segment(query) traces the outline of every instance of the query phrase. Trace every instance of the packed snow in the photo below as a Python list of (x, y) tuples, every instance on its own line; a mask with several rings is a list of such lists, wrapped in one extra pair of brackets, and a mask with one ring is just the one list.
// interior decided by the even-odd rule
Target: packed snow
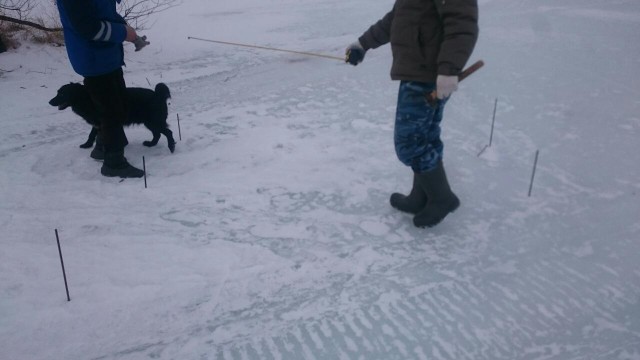
[[(61, 111), (47, 104), (61, 85), (82, 80), (70, 67), (64, 48), (26, 43), (0, 57), (0, 359), (6, 360), (83, 359), (415, 359), (640, 360), (640, 190), (640, 3), (636, 0), (480, 0), (480, 38), (470, 62), (483, 59), (486, 67), (464, 81), (446, 106), (443, 128), (446, 170), (463, 206), (434, 229), (416, 229), (409, 215), (400, 213), (387, 204), (390, 193), (410, 190), (412, 173), (396, 159), (393, 147), (393, 124), (398, 83), (389, 80), (391, 57), (388, 45), (369, 52), (357, 68), (337, 60), (188, 40), (189, 36), (342, 57), (346, 46), (393, 7), (393, 1), (281, 0), (187, 1), (153, 17), (146, 34), (152, 44), (138, 53), (127, 44), (125, 78), (129, 86), (149, 87), (164, 81), (172, 91), (169, 120), (178, 144), (172, 155), (164, 138), (152, 149), (141, 144), (152, 136), (143, 126), (127, 128), (127, 159), (140, 168), (145, 157), (148, 189), (142, 179), (117, 179), (100, 176), (100, 164), (80, 147), (91, 128), (69, 109)], [(71, 299), (67, 301), (54, 230), (59, 232)], [(535, 151), (540, 153), (530, 197)], [(495, 126), (490, 148), (491, 124), (497, 98)]]

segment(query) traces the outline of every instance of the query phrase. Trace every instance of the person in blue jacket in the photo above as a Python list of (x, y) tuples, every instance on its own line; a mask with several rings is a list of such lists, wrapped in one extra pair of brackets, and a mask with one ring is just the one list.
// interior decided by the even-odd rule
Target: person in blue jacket
[(143, 171), (129, 164), (124, 155), (124, 148), (128, 143), (123, 127), (123, 121), (127, 115), (126, 87), (122, 69), (124, 62), (123, 41), (135, 42), (137, 51), (141, 40), (136, 33), (117, 12), (116, 5), (122, 0), (56, 0), (63, 28), (66, 47), (69, 59), (75, 72), (84, 77), (84, 84), (97, 110), (101, 115), (100, 139), (102, 144), (96, 144), (96, 149), (105, 151), (92, 152), (92, 157), (104, 159), (100, 174), (110, 177), (138, 178), (143, 176)]

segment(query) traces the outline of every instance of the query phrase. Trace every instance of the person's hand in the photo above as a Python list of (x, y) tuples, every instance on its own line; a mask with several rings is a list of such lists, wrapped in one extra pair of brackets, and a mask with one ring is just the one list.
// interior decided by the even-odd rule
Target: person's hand
[(345, 62), (355, 66), (362, 62), (364, 58), (366, 52), (358, 40), (347, 47), (346, 52)]
[(134, 42), (138, 36), (135, 30), (135, 29), (128, 25), (125, 25), (126, 31), (126, 36), (125, 41), (132, 42)]
[(135, 51), (138, 51), (145, 47), (145, 46), (150, 44), (149, 40), (148, 42), (146, 36), (141, 36), (143, 37), (138, 36), (133, 42), (135, 46)]
[(440, 99), (448, 98), (452, 93), (458, 89), (458, 76), (438, 75), (436, 82), (436, 90), (437, 98)]

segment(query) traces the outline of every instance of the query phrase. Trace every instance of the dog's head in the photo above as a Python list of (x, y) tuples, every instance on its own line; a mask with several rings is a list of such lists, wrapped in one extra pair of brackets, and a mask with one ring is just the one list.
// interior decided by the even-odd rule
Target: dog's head
[(59, 110), (63, 110), (70, 106), (73, 106), (75, 102), (79, 99), (80, 95), (85, 91), (82, 84), (76, 83), (69, 83), (59, 88), (56, 96), (49, 101), (50, 106), (57, 106)]

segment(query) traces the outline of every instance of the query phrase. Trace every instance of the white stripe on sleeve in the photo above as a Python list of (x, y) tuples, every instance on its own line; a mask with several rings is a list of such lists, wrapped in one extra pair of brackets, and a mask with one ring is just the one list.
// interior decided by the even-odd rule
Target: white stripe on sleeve
[(110, 22), (106, 22), (107, 26), (107, 33), (105, 34), (104, 41), (109, 41), (111, 37), (112, 31), (112, 26)]
[(93, 39), (93, 41), (99, 41), (102, 36), (104, 32), (106, 26), (104, 21), (101, 21), (101, 27), (99, 31)]

